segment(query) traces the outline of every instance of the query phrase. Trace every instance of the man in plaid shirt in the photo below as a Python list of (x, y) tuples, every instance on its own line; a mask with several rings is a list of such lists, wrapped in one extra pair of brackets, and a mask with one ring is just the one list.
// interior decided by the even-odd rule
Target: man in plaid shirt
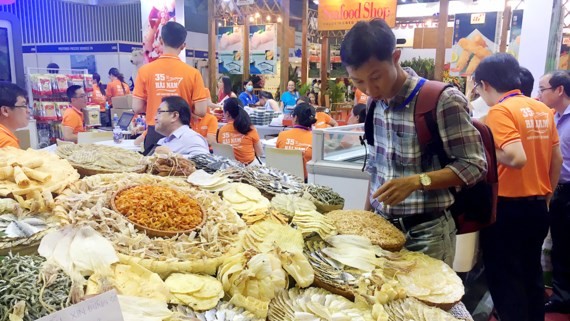
[(378, 213), (393, 223), (405, 233), (407, 238), (406, 248), (413, 251), (420, 251), (452, 265), (455, 251), (455, 223), (447, 210), (454, 200), (448, 188), (473, 185), (484, 177), (487, 167), (482, 140), (479, 133), (472, 123), (468, 110), (468, 101), (462, 93), (454, 88), (444, 89), (436, 108), (438, 127), (445, 151), (451, 163), (442, 168), (437, 157), (437, 151), (421, 151), (414, 122), (414, 113), (417, 94), (425, 80), (403, 70), (399, 63), (400, 51), (395, 48), (395, 35), (383, 19), (375, 19), (369, 22), (358, 22), (346, 35), (341, 46), (341, 58), (356, 87), (371, 97), (372, 105), (376, 106), (367, 119), (374, 134), (374, 145), (368, 145), (369, 153), (366, 170), (370, 173), (369, 201), (365, 207)]

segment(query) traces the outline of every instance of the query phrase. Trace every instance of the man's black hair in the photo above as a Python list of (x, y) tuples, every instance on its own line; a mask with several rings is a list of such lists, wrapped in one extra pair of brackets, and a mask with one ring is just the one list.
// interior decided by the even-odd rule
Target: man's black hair
[(71, 85), (73, 86), (69, 86), (66, 92), (68, 99), (71, 101), (72, 98), (76, 98), (76, 91), (82, 88), (82, 86), (76, 85)]
[(343, 39), (340, 50), (340, 54), (343, 65), (358, 68), (372, 58), (382, 61), (391, 60), (396, 44), (396, 39), (391, 29), (383, 19), (376, 19), (369, 21), (361, 21), (355, 24)]
[(190, 107), (186, 100), (179, 96), (170, 96), (162, 98), (162, 102), (166, 102), (168, 106), (168, 111), (173, 112), (178, 112), (180, 122), (184, 125), (190, 125), (191, 116)]
[(474, 79), (477, 84), (479, 84), (484, 81), (494, 88), (497, 92), (502, 93), (521, 88), (520, 71), (521, 69), (518, 62), (511, 54), (503, 53), (498, 53), (487, 57), (480, 62), (474, 73)]
[(14, 107), (17, 102), (17, 97), (27, 97), (27, 92), (23, 89), (17, 85), (10, 82), (0, 82), (0, 106)]
[(524, 95), (528, 97), (532, 97), (532, 92), (534, 85), (534, 78), (532, 74), (527, 68), (521, 67), (520, 70), (520, 77), (521, 85), (520, 89), (523, 94)]
[(172, 48), (179, 48), (184, 44), (186, 40), (187, 32), (184, 26), (179, 23), (173, 21), (169, 21), (162, 27), (161, 32), (161, 36), (165, 45)]
[(559, 86), (563, 86), (565, 94), (570, 97), (570, 73), (567, 71), (555, 71), (550, 74), (551, 76), (549, 83), (550, 87), (554, 89), (558, 88)]

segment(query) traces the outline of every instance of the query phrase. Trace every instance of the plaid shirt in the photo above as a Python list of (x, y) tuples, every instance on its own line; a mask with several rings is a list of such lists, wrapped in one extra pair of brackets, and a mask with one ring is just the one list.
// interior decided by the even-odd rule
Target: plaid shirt
[[(369, 158), (367, 164), (367, 170), (371, 176), (369, 196), (372, 208), (387, 217), (396, 217), (441, 211), (447, 209), (454, 201), (453, 196), (448, 189), (425, 191), (421, 190), (415, 191), (401, 203), (395, 206), (384, 206), (371, 195), (386, 182), (393, 179), (442, 169), (436, 154), (422, 155), (415, 128), (414, 113), (417, 96), (406, 106), (402, 106), (406, 99), (410, 95), (420, 79), (414, 76), (409, 76), (400, 91), (387, 105), (382, 101), (377, 101), (377, 106), (374, 111), (374, 132), (375, 146), (368, 146)], [(478, 131), (473, 125), (467, 110), (467, 101), (464, 95), (454, 88), (448, 88), (441, 94), (437, 109), (437, 121), (440, 135), (447, 155), (452, 161), (447, 167), (457, 174), (466, 185), (471, 186), (484, 177), (487, 167), (482, 140)]]

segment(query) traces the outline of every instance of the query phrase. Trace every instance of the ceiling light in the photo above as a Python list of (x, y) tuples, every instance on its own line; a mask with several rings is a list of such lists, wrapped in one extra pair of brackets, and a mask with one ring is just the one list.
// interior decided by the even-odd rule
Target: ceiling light
[(280, 23), (282, 22), (282, 20), (281, 16), (278, 16), (277, 18), (277, 22)]
[(254, 17), (252, 16), (250, 16), (249, 19), (250, 22), (254, 22)]
[(266, 19), (269, 23), (271, 21), (271, 17), (269, 14), (266, 18)]

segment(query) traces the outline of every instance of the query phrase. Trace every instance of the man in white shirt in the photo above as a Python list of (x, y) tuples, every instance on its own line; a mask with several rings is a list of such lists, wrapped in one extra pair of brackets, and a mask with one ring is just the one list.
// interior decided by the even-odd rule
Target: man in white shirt
[(180, 96), (172, 96), (168, 97), (164, 97), (161, 104), (158, 109), (155, 119), (155, 127), (156, 131), (165, 137), (158, 141), (155, 153), (176, 153), (191, 157), (196, 155), (209, 153), (209, 149), (208, 144), (205, 138), (193, 130), (189, 127), (191, 116), (189, 104)]

